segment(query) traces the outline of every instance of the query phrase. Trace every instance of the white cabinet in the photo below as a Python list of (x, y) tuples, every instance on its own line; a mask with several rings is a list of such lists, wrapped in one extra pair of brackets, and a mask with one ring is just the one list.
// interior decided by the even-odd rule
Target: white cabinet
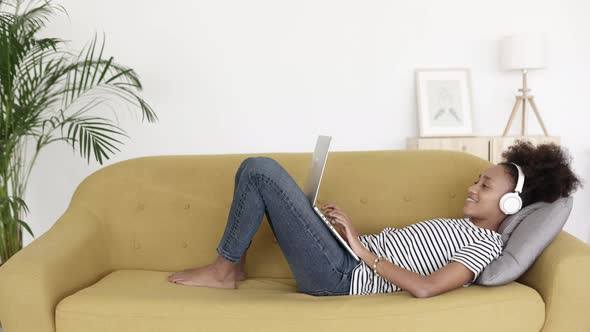
[(495, 164), (502, 161), (501, 153), (505, 150), (519, 139), (528, 140), (536, 146), (543, 143), (553, 142), (559, 145), (561, 140), (556, 136), (465, 136), (463, 137), (411, 137), (407, 139), (407, 149), (427, 149), (448, 150), (461, 151), (469, 153), (491, 162)]

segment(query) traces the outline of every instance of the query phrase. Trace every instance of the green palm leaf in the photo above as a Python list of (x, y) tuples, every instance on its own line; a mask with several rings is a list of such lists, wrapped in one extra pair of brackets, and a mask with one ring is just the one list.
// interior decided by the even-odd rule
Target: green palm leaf
[(96, 159), (102, 164), (102, 158), (110, 159), (105, 150), (113, 154), (113, 149), (120, 151), (113, 143), (123, 144), (110, 134), (125, 136), (129, 137), (122, 129), (112, 124), (106, 119), (97, 117), (87, 118), (78, 117), (66, 121), (69, 122), (67, 136), (73, 147), (77, 141), (80, 153), (83, 158), (89, 159), (91, 150), (93, 150)]

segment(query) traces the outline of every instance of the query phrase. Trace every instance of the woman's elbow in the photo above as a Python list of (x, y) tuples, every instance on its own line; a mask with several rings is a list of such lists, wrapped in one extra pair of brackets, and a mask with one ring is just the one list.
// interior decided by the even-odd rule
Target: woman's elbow
[(428, 298), (432, 296), (426, 289), (421, 289), (417, 291), (413, 295), (417, 298)]
[(412, 292), (410, 292), (414, 297), (419, 298), (427, 298), (433, 296), (426, 282), (423, 282), (420, 286), (415, 288)]

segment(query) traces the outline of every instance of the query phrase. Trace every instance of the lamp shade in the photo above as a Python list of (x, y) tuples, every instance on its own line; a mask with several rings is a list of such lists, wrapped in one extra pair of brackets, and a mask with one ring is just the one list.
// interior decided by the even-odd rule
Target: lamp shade
[(519, 34), (506, 37), (502, 40), (502, 57), (501, 62), (504, 70), (540, 69), (547, 67), (546, 66), (546, 42), (544, 34)]

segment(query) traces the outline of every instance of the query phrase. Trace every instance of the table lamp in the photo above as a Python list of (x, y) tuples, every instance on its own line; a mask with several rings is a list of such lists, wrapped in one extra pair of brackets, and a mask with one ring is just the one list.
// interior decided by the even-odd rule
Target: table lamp
[(527, 87), (527, 74), (529, 70), (545, 68), (546, 45), (544, 35), (540, 34), (519, 34), (506, 37), (502, 40), (502, 66), (504, 70), (518, 70), (522, 71), (522, 78), (523, 88), (518, 90), (523, 93), (516, 96), (516, 100), (508, 122), (502, 136), (506, 136), (513, 120), (521, 104), (522, 104), (522, 120), (521, 135), (525, 137), (525, 126), (526, 106), (527, 102), (530, 104), (546, 136), (549, 136), (532, 95)]

